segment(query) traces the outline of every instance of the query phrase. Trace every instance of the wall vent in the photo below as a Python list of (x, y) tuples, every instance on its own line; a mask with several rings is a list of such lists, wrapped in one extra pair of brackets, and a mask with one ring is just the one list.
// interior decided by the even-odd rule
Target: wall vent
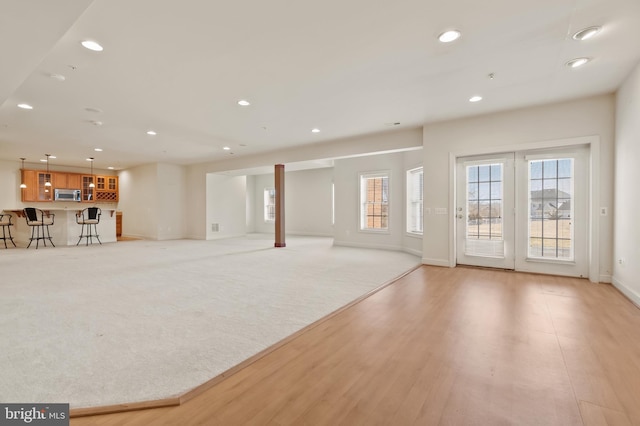
[(211, 231), (214, 232), (219, 232), (219, 228), (220, 228), (218, 223), (212, 223), (211, 226)]

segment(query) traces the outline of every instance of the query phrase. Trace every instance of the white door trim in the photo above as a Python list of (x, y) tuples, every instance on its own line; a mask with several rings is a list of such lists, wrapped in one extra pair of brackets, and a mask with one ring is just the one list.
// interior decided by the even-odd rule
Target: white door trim
[(449, 152), (449, 256), (448, 262), (450, 267), (456, 267), (456, 243), (457, 239), (455, 211), (456, 199), (456, 165), (458, 157), (464, 157), (490, 154), (511, 151), (522, 151), (563, 147), (575, 145), (589, 145), (589, 195), (588, 200), (590, 212), (588, 220), (589, 242), (588, 258), (589, 266), (589, 281), (594, 282), (600, 282), (599, 218), (600, 186), (600, 139), (598, 135), (581, 137), (517, 144), (513, 144), (480, 148), (456, 152)]

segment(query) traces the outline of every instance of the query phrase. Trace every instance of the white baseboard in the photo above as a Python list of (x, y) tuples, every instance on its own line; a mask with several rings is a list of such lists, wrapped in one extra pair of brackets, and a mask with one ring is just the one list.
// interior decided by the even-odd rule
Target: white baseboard
[(333, 237), (333, 234), (320, 233), (310, 232), (304, 232), (288, 231), (287, 230), (286, 235), (295, 236), (299, 236), (306, 237), (304, 236), (311, 237)]
[(599, 282), (604, 283), (612, 283), (612, 276), (610, 275), (600, 275), (599, 278)]
[(339, 241), (334, 239), (333, 245), (336, 246), (352, 247), (359, 248), (377, 249), (397, 251), (402, 251), (405, 249), (400, 246), (386, 245), (374, 244), (353, 242), (347, 241)]
[(640, 294), (625, 285), (619, 280), (614, 276), (612, 279), (612, 284), (629, 299), (633, 303), (640, 308)]
[(445, 259), (440, 259), (422, 258), (422, 264), (435, 266), (450, 267), (449, 260)]
[(422, 256), (422, 252), (423, 251), (419, 250), (408, 248), (407, 249), (406, 247), (401, 250), (403, 251), (410, 254), (420, 257)]

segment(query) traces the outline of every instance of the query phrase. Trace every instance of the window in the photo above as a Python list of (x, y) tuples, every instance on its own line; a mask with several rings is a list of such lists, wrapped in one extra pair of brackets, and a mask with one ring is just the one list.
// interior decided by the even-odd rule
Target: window
[(423, 234), (423, 168), (420, 167), (407, 171), (407, 208), (406, 229), (408, 233), (417, 234)]
[(360, 197), (361, 201), (360, 226), (361, 230), (388, 230), (389, 196), (389, 177), (387, 172), (380, 173), (369, 173), (360, 175)]
[(502, 227), (503, 223), (502, 209), (503, 201), (503, 163), (492, 163), (467, 166), (467, 183), (468, 187), (467, 200), (467, 228), (466, 239), (503, 241)]
[(528, 257), (571, 261), (574, 257), (573, 235), (574, 231), (573, 225), (574, 171), (574, 158), (562, 158), (560, 159), (529, 160), (529, 221), (528, 226), (529, 234)]
[(275, 222), (275, 188), (266, 188), (264, 191), (264, 222)]

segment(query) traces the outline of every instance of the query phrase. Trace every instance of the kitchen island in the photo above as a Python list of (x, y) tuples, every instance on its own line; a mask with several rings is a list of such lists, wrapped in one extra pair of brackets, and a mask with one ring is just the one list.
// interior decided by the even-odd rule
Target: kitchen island
[[(54, 214), (54, 224), (49, 226), (49, 230), (54, 244), (57, 246), (68, 246), (77, 244), (82, 230), (82, 226), (76, 223), (76, 215), (83, 209), (73, 208), (41, 208), (46, 213)], [(20, 247), (27, 247), (31, 233), (31, 227), (28, 226), (22, 210), (14, 209), (7, 209), (3, 211), (13, 216), (12, 221), (14, 225), (12, 228), (12, 233), (17, 246)], [(102, 209), (101, 213), (100, 221), (97, 225), (97, 232), (102, 243), (116, 242), (116, 209)], [(87, 244), (84, 237), (80, 243), (82, 245)], [(98, 244), (98, 240), (94, 238), (94, 244)], [(32, 249), (35, 244), (35, 240), (31, 247)], [(44, 245), (41, 240), (40, 246)]]

